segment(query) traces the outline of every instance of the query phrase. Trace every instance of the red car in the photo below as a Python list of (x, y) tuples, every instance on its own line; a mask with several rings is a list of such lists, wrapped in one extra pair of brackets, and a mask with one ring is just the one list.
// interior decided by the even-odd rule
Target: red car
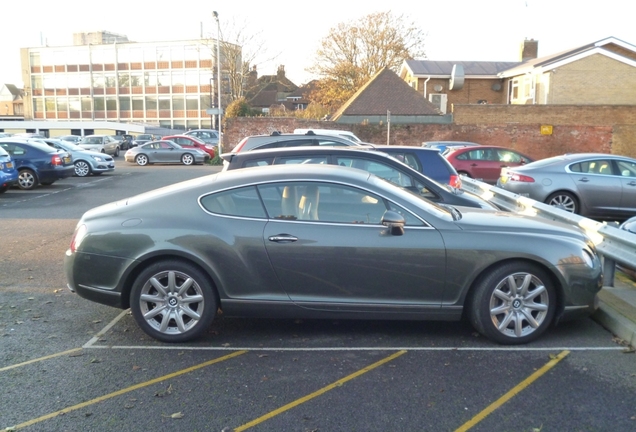
[(215, 146), (207, 143), (197, 138), (192, 136), (180, 135), (174, 135), (170, 136), (166, 136), (162, 137), (162, 140), (168, 140), (176, 143), (180, 145), (185, 148), (196, 148), (205, 152), (209, 154), (212, 160), (215, 156)]
[(501, 169), (505, 167), (514, 167), (535, 161), (528, 156), (513, 150), (504, 147), (479, 145), (479, 147), (467, 147), (452, 149), (444, 155), (459, 174), (491, 184), (496, 184), (498, 178), (500, 177)]

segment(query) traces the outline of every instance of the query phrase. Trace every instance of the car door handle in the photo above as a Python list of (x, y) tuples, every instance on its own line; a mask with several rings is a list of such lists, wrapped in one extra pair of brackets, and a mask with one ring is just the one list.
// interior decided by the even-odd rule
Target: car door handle
[(589, 182), (589, 179), (585, 177), (578, 180), (581, 182)]
[(274, 242), (294, 242), (298, 240), (298, 238), (297, 237), (285, 234), (281, 234), (277, 235), (268, 237), (268, 240)]
[(628, 183), (627, 184), (627, 185), (632, 186), (636, 186), (636, 181), (632, 181)]

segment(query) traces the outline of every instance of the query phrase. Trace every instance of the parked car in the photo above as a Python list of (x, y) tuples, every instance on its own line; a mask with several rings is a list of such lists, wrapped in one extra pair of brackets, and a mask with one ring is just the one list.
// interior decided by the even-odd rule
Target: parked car
[(423, 173), (427, 176), (441, 183), (447, 184), (454, 188), (461, 188), (461, 180), (459, 175), (453, 166), (435, 149), (409, 146), (387, 145), (374, 145), (374, 149), (387, 153), (410, 166), (417, 171)]
[(18, 180), (17, 184), (20, 189), (27, 190), (31, 190), (40, 185), (51, 185), (57, 180), (69, 177), (74, 174), (74, 167), (70, 154), (64, 151), (59, 151), (42, 143), (32, 142), (28, 142), (24, 139), (15, 138), (0, 138), (0, 145), (6, 152), (10, 154), (18, 171)]
[(78, 145), (86, 150), (94, 151), (111, 155), (115, 157), (119, 156), (120, 150), (119, 142), (113, 138), (109, 135), (90, 135), (83, 138), (78, 144)]
[(219, 131), (212, 129), (194, 129), (196, 130), (191, 130), (184, 133), (186, 135), (195, 137), (208, 144), (218, 145), (219, 139)]
[(70, 142), (76, 144), (78, 144), (82, 139), (82, 137), (77, 135), (61, 135), (63, 136), (58, 136), (53, 138), (58, 139)]
[(132, 135), (127, 134), (124, 134), (120, 135), (111, 135), (112, 138), (116, 140), (119, 144), (120, 150), (126, 150), (132, 147), (132, 143), (133, 139)]
[(0, 147), (0, 193), (4, 193), (18, 181), (18, 172), (15, 166), (15, 164), (11, 156), (4, 148)]
[(422, 143), (422, 147), (429, 148), (437, 149), (443, 154), (449, 151), (454, 148), (459, 148), (479, 146), (480, 144), (472, 142), (464, 141), (428, 141)]
[(141, 145), (154, 140), (154, 138), (152, 134), (140, 134), (135, 137), (132, 142), (133, 146), (133, 147)]
[[(271, 165), (298, 164), (328, 164), (362, 169), (417, 193), (430, 200), (442, 204), (476, 207), (493, 210), (499, 209), (495, 206), (477, 195), (450, 187), (439, 183), (426, 175), (428, 166), (421, 167), (424, 173), (417, 171), (393, 157), (381, 151), (370, 150), (360, 147), (315, 147), (289, 147), (224, 154), (220, 156), (224, 159), (223, 171), (242, 168)], [(442, 165), (447, 163), (437, 151), (430, 149), (430, 153), (443, 160)], [(431, 167), (437, 164), (432, 162)]]
[(522, 166), (502, 170), (497, 185), (506, 190), (527, 196), (537, 201), (549, 204), (570, 212), (593, 218), (628, 218), (636, 214), (636, 159), (615, 155), (599, 153), (579, 153), (558, 156), (541, 160)]
[(12, 137), (11, 136), (13, 135), (10, 133), (0, 132), (0, 138)]
[(48, 145), (59, 150), (68, 152), (71, 156), (75, 169), (75, 176), (84, 177), (92, 174), (97, 175), (107, 172), (111, 172), (115, 170), (115, 163), (112, 157), (103, 153), (86, 150), (68, 141), (52, 139), (45, 139), (44, 142)]
[(362, 140), (357, 137), (353, 132), (345, 130), (325, 129), (295, 129), (293, 133), (296, 134), (305, 134), (310, 131), (316, 134), (325, 135), (333, 135), (343, 137), (357, 143), (362, 143)]
[(161, 139), (166, 140), (172, 141), (176, 143), (185, 148), (196, 148), (209, 154), (212, 160), (215, 156), (215, 146), (211, 144), (208, 144), (198, 138), (194, 136), (184, 135), (171, 135), (169, 136), (165, 136)]
[(537, 338), (554, 323), (588, 315), (595, 310), (596, 295), (602, 285), (601, 263), (593, 245), (582, 229), (537, 217), (463, 207), (446, 209), (365, 171), (330, 165), (299, 164), (227, 171), (176, 184), (88, 211), (79, 221), (63, 261), (69, 289), (90, 300), (130, 310), (135, 320), (148, 335), (164, 342), (185, 342), (206, 333), (218, 310), (225, 316), (284, 318), (460, 320), (465, 314), (478, 332), (502, 344), (524, 344)]
[(457, 171), (460, 175), (464, 175), (490, 184), (496, 184), (501, 172), (502, 168), (522, 165), (535, 161), (530, 157), (511, 149), (495, 146), (487, 146), (481, 145), (477, 147), (466, 147), (452, 148), (449, 152), (444, 155)]
[(371, 146), (371, 144), (361, 143), (357, 143), (345, 138), (333, 135), (323, 135), (315, 134), (312, 130), (304, 134), (282, 134), (278, 132), (274, 132), (269, 135), (254, 135), (243, 138), (235, 148), (231, 151), (237, 153), (257, 149), (284, 147), (313, 146), (357, 146), (364, 145)]
[(171, 141), (154, 141), (129, 149), (125, 154), (125, 158), (126, 162), (136, 163), (141, 166), (157, 163), (180, 163), (186, 165), (190, 165), (204, 163), (210, 160), (210, 155), (196, 148), (184, 148), (177, 144)]
[[(621, 224), (619, 228), (634, 234), (636, 234), (636, 216), (628, 219)], [(617, 264), (617, 268), (628, 275), (634, 280), (636, 280), (636, 267), (630, 267), (619, 264)]]

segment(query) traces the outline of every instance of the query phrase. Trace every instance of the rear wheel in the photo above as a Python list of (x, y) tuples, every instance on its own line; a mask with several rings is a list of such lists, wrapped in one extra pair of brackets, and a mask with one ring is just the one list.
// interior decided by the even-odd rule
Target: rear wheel
[(471, 323), (480, 333), (497, 342), (504, 344), (520, 344), (529, 342), (536, 339), (546, 330), (553, 320), (556, 308), (556, 293), (549, 275), (535, 264), (522, 262), (510, 262), (497, 267), (481, 277), (475, 285), (468, 311)]
[(117, 145), (114, 156), (117, 157), (120, 155), (120, 147), (118, 146)]
[(194, 158), (191, 154), (187, 153), (186, 153), (182, 155), (181, 160), (184, 165), (192, 165), (194, 162)]
[(33, 171), (29, 169), (24, 169), (19, 172), (18, 183), (19, 188), (25, 190), (31, 190), (38, 186), (38, 181), (37, 177)]
[(91, 171), (91, 169), (89, 165), (86, 161), (80, 160), (79, 160), (74, 163), (75, 169), (75, 174), (79, 177), (84, 177), (90, 175)]
[(550, 205), (572, 213), (578, 214), (580, 211), (580, 207), (577, 198), (573, 194), (563, 191), (552, 193), (546, 200), (545, 203)]
[(186, 262), (175, 260), (165, 260), (153, 264), (141, 273), (136, 279), (132, 288), (130, 302), (132, 314), (142, 330), (155, 339), (165, 342), (184, 342), (197, 338), (208, 329), (215, 316), (217, 308), (216, 298), (209, 280), (201, 270)]
[(149, 161), (147, 156), (143, 154), (140, 154), (135, 157), (135, 159), (136, 163), (140, 166), (144, 166), (148, 164)]

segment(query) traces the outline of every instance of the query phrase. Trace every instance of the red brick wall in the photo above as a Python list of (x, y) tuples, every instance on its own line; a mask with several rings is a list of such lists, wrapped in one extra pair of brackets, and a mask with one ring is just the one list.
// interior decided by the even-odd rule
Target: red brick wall
[[(390, 144), (419, 146), (423, 141), (446, 140), (474, 141), (478, 143), (502, 146), (515, 149), (536, 159), (567, 153), (594, 152), (622, 154), (636, 158), (636, 106), (557, 106), (535, 105), (455, 105), (453, 115), (454, 123), (449, 125), (433, 124), (412, 124), (408, 125), (392, 124), (390, 132)], [(275, 130), (286, 133), (291, 132), (296, 128), (346, 129), (353, 132), (364, 141), (386, 145), (387, 139), (387, 125), (339, 124), (330, 122), (298, 120), (293, 118), (260, 117), (255, 118), (232, 118), (227, 120), (224, 136), (224, 151), (230, 151), (244, 136), (257, 134), (270, 133)], [(541, 134), (541, 125), (552, 125), (552, 135)]]

